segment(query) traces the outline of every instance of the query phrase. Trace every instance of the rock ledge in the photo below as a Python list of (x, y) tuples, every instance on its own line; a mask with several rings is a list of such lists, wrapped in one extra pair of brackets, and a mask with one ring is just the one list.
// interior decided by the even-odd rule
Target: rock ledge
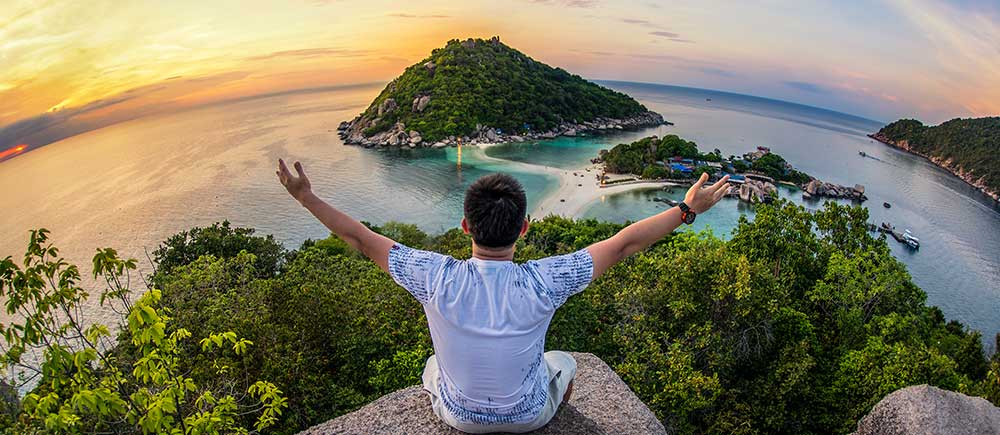
[[(570, 401), (561, 405), (556, 415), (548, 425), (532, 433), (539, 434), (667, 434), (666, 429), (620, 378), (600, 358), (588, 353), (571, 353), (578, 362), (578, 371)], [(436, 417), (430, 407), (428, 395), (419, 386), (413, 386), (384, 396), (354, 412), (315, 426), (298, 435), (367, 434), (397, 434), (401, 435), (438, 434), (459, 435), (463, 433), (447, 426)]]
[(985, 399), (944, 390), (929, 385), (919, 385), (900, 389), (883, 398), (858, 424), (858, 428), (854, 435), (902, 435), (919, 434), (954, 435), (1000, 434), (1000, 410)]

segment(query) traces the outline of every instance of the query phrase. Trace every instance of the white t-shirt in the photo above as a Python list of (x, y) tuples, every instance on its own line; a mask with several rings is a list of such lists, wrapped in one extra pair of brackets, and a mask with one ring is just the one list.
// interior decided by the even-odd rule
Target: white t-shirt
[(394, 280), (420, 301), (425, 311), (440, 371), (439, 394), (447, 410), (459, 421), (478, 424), (504, 424), (530, 421), (539, 414), (547, 399), (549, 378), (543, 359), (545, 336), (554, 311), (572, 295), (583, 290), (593, 278), (593, 261), (587, 250), (519, 264), (509, 261), (492, 261), (473, 258), (464, 262), (438, 253), (417, 250), (397, 243), (390, 249), (388, 263), (390, 273)]

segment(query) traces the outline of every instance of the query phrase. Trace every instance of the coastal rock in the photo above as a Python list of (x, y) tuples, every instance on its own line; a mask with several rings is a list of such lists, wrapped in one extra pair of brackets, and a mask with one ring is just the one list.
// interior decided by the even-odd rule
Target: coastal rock
[(817, 179), (813, 179), (803, 186), (803, 197), (807, 199), (818, 198), (853, 199), (851, 200), (863, 201), (867, 199), (865, 195), (865, 185), (857, 184), (852, 187), (842, 186), (831, 183), (824, 182)]
[[(615, 119), (600, 117), (594, 120), (580, 123), (563, 123), (548, 131), (530, 131), (523, 134), (513, 135), (498, 133), (495, 127), (477, 124), (471, 138), (464, 135), (461, 139), (464, 144), (522, 142), (526, 140), (543, 139), (553, 139), (560, 136), (577, 136), (589, 133), (598, 134), (627, 129), (631, 130), (664, 124), (662, 116), (653, 112), (647, 112), (623, 119)], [(381, 116), (372, 118), (362, 115), (349, 122), (342, 122), (337, 131), (346, 144), (354, 144), (366, 146), (408, 146), (412, 137), (405, 135), (418, 132), (405, 130), (405, 125), (399, 121), (391, 129), (366, 137), (364, 133), (366, 129), (376, 126), (381, 121)], [(418, 112), (425, 110), (431, 100), (431, 96), (422, 96), (413, 99), (411, 109)], [(378, 108), (378, 113), (382, 116), (398, 109), (398, 104), (390, 98), (383, 101)], [(453, 136), (441, 140), (450, 145), (459, 138)], [(403, 136), (398, 135), (402, 132)]]
[(414, 98), (411, 109), (414, 112), (422, 112), (427, 106), (431, 100), (430, 96), (425, 95), (423, 96), (419, 96)]
[(395, 99), (391, 98), (387, 98), (380, 104), (377, 112), (377, 116), (380, 117), (393, 111), (398, 108), (398, 104), (396, 103)]
[[(668, 430), (615, 373), (608, 365), (594, 355), (585, 353), (571, 353), (577, 361), (578, 370), (571, 399), (562, 405), (548, 425), (532, 433), (537, 434), (602, 434), (660, 434), (675, 433), (673, 429)], [(384, 396), (358, 410), (303, 431), (299, 435), (356, 434), (436, 434), (459, 435), (463, 434), (444, 424), (431, 410), (428, 396), (421, 386), (414, 386)]]
[(919, 385), (900, 389), (883, 398), (859, 423), (855, 435), (900, 435), (919, 434), (956, 435), (991, 435), (1000, 434), (1000, 410), (985, 399), (944, 390), (928, 385)]
[(447, 143), (438, 141), (431, 146), (436, 149), (447, 147), (448, 145)]
[[(773, 184), (768, 182), (750, 179), (748, 179), (737, 188), (735, 193), (742, 201), (750, 203), (770, 203), (777, 192), (777, 187)], [(731, 189), (729, 193), (733, 192)]]

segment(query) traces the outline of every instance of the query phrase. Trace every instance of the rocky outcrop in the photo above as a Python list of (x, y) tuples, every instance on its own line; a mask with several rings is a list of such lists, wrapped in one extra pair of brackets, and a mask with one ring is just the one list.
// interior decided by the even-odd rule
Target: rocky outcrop
[(419, 96), (414, 98), (413, 103), (412, 101), (411, 111), (419, 113), (423, 111), (431, 101), (431, 97), (427, 95)]
[(862, 184), (857, 184), (853, 187), (843, 186), (825, 182), (817, 179), (813, 179), (803, 187), (803, 199), (820, 198), (853, 199), (851, 200), (863, 201), (867, 199), (865, 195), (865, 188)]
[(854, 435), (911, 435), (924, 434), (947, 435), (993, 435), (1000, 434), (1000, 410), (985, 399), (948, 391), (926, 385), (920, 385), (900, 389), (883, 398), (858, 424), (858, 428)]
[(730, 186), (729, 190), (726, 195), (730, 197), (736, 197), (745, 202), (752, 203), (771, 203), (777, 194), (777, 187), (772, 183), (764, 181), (747, 179), (743, 184)]
[[(548, 425), (532, 433), (541, 434), (607, 435), (612, 434), (665, 434), (669, 432), (606, 363), (592, 354), (582, 353), (571, 353), (577, 361), (578, 369), (570, 402), (561, 405), (557, 413)], [(463, 433), (446, 426), (431, 410), (429, 398), (419, 385), (384, 396), (354, 412), (310, 428), (298, 435), (367, 434), (438, 434), (459, 435)]]
[[(528, 140), (553, 139), (560, 136), (596, 135), (627, 130), (634, 130), (666, 124), (661, 114), (649, 111), (621, 119), (598, 117), (593, 120), (578, 123), (564, 122), (550, 130), (521, 132), (513, 134), (488, 126), (479, 126), (470, 134), (465, 136), (444, 138), (441, 142), (451, 146), (461, 139), (464, 144), (521, 142)], [(375, 116), (361, 115), (350, 121), (341, 122), (337, 130), (344, 143), (369, 147), (395, 147), (412, 145), (407, 141), (399, 140), (399, 132), (405, 132), (405, 124), (399, 123), (392, 128), (369, 136), (365, 136), (365, 130), (376, 125), (381, 117), (398, 109), (398, 104), (392, 98), (384, 100), (379, 106)], [(410, 109), (414, 112), (423, 112), (432, 100), (432, 96), (418, 96), (412, 101)], [(420, 146), (432, 147), (434, 143), (423, 142)]]

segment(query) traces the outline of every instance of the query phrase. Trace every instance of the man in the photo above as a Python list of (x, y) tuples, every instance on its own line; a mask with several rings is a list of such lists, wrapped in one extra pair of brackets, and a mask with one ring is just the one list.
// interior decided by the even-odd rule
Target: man
[(280, 159), (277, 175), (289, 193), (340, 238), (369, 257), (424, 306), (436, 354), (428, 360), (423, 375), (424, 388), (430, 395), (433, 411), (447, 424), (466, 433), (527, 432), (547, 425), (562, 402), (569, 400), (577, 364), (570, 355), (558, 351), (544, 352), (545, 335), (555, 309), (619, 261), (647, 247), (717, 203), (728, 190), (728, 176), (709, 188), (702, 188), (709, 177), (705, 174), (689, 189), (683, 204), (623, 228), (614, 236), (577, 252), (519, 264), (512, 263), (516, 241), (528, 231), (525, 194), (519, 182), (505, 173), (485, 176), (473, 183), (466, 193), (461, 228), (472, 237), (472, 259), (462, 261), (441, 254), (409, 248), (373, 231), (315, 196), (300, 162), (294, 162), (295, 176)]

